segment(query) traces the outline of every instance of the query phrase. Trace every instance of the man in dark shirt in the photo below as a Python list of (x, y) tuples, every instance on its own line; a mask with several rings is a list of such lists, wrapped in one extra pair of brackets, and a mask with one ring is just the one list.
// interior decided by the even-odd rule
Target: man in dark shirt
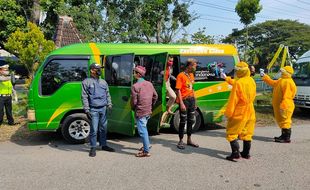
[(102, 146), (102, 150), (111, 152), (115, 152), (113, 148), (107, 146), (106, 142), (107, 128), (107, 119), (106, 117), (107, 109), (112, 109), (112, 105), (111, 98), (109, 91), (108, 85), (105, 80), (99, 78), (101, 75), (101, 66), (95, 63), (90, 65), (90, 72), (91, 78), (85, 79), (82, 83), (82, 98), (83, 106), (84, 110), (88, 117), (91, 121), (90, 134), (90, 144), (91, 148), (89, 154), (90, 157), (95, 157), (96, 155), (97, 133), (99, 124), (99, 145)]

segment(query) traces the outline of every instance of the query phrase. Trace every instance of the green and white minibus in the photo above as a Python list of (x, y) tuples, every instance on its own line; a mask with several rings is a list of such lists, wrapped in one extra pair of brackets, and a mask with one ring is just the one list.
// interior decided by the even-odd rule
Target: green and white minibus
[[(102, 76), (108, 83), (113, 105), (112, 111), (108, 116), (108, 131), (131, 136), (135, 134), (135, 123), (134, 114), (130, 106), (130, 90), (133, 83), (133, 66), (142, 65), (146, 67), (146, 79), (152, 82), (159, 96), (159, 100), (153, 109), (153, 113), (148, 123), (148, 129), (156, 132), (162, 127), (167, 127), (167, 125), (160, 126), (161, 117), (166, 110), (165, 69), (168, 56), (172, 56), (174, 60), (172, 75), (177, 76), (181, 72), (187, 59), (194, 58), (198, 60), (194, 89), (197, 100), (196, 120), (194, 130), (206, 123), (220, 122), (224, 111), (231, 87), (220, 78), (219, 68), (223, 68), (227, 75), (233, 75), (234, 66), (239, 60), (236, 48), (231, 45), (197, 45), (155, 44), (126, 44), (80, 43), (63, 47), (55, 50), (49, 54), (36, 73), (29, 90), (28, 107), (28, 126), (30, 130), (43, 131), (55, 131), (60, 130), (66, 140), (72, 143), (83, 143), (87, 139), (90, 129), (90, 123), (82, 109), (81, 92), (81, 81), (89, 76), (89, 65), (94, 62), (103, 65)], [(175, 115), (167, 117), (164, 122), (178, 130), (179, 116), (178, 107), (176, 103), (173, 107)], [(172, 80), (172, 87), (176, 84)]]

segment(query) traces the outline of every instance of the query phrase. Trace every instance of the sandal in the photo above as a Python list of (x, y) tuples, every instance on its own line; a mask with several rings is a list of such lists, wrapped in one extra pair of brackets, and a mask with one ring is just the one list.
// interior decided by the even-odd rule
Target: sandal
[(183, 142), (179, 142), (177, 145), (177, 148), (181, 149), (185, 149), (184, 143)]
[(199, 145), (195, 143), (187, 143), (188, 146), (191, 146), (197, 148), (199, 147)]
[(150, 157), (151, 156), (150, 153), (146, 152), (139, 152), (134, 156), (139, 157)]
[[(144, 150), (144, 149), (143, 145), (139, 150), (140, 152)], [(153, 146), (149, 146), (149, 149), (153, 148), (151, 147)]]

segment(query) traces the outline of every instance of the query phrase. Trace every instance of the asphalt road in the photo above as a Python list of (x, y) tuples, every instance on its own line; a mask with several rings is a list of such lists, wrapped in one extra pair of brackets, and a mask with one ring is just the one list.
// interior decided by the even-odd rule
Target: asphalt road
[(115, 136), (109, 140), (110, 145), (116, 149), (115, 153), (98, 151), (95, 158), (88, 157), (88, 145), (69, 145), (60, 138), (54, 135), (45, 133), (36, 136), (30, 140), (7, 142), (0, 143), (0, 189), (6, 190), (15, 189), (110, 189), (170, 189), (250, 189), (299, 189), (303, 190), (310, 189), (310, 125), (293, 126), (292, 135), (292, 143), (288, 144), (274, 143), (272, 137), (279, 134), (280, 130), (276, 127), (262, 127), (256, 129), (251, 152), (252, 157), (249, 161), (242, 159), (235, 163), (224, 159), (230, 152), (230, 147), (225, 138), (225, 129), (204, 130), (194, 134), (192, 139), (199, 144), (200, 148), (187, 147), (183, 150), (178, 150), (175, 145), (178, 139), (177, 134), (166, 133), (151, 137), (152, 146), (150, 158), (136, 158), (134, 155), (141, 146), (138, 137), (123, 137)]

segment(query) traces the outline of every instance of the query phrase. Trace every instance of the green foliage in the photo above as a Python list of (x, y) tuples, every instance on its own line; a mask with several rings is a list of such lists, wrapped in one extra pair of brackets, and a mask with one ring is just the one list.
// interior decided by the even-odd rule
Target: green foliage
[(67, 3), (68, 3), (67, 14), (72, 17), (75, 24), (80, 33), (83, 35), (85, 41), (96, 41), (98, 42), (103, 41), (104, 31), (105, 26), (103, 17), (105, 9), (104, 0), (97, 1), (91, 0), (68, 0)]
[(46, 18), (42, 24), (41, 25), (43, 31), (46, 38), (47, 39), (53, 39), (53, 36), (55, 32), (57, 23), (58, 21), (58, 15), (64, 15), (68, 13), (67, 8), (65, 2), (65, 0), (40, 0), (40, 5), (43, 10), (46, 11)]
[(187, 3), (181, 3), (177, 0), (148, 0), (143, 2), (140, 6), (141, 14), (140, 19), (141, 17), (141, 23), (140, 27), (143, 34), (149, 43), (153, 42), (162, 43), (169, 43), (180, 28), (188, 26), (195, 18), (190, 14), (188, 10), (189, 4)]
[(48, 53), (52, 51), (55, 47), (53, 41), (47, 40), (45, 39), (43, 34), (41, 30), (34, 24), (28, 21), (27, 26), (24, 30), (19, 28), (13, 33), (10, 36), (7, 43), (5, 43), (5, 48), (10, 52), (18, 57), (21, 64), (25, 65), (29, 72), (31, 77), (34, 70), (33, 65), (37, 62), (42, 62)]
[(184, 34), (183, 32), (182, 37), (175, 41), (175, 43), (180, 44), (190, 44), (190, 41), (188, 39), (189, 34), (185, 33)]
[(15, 31), (18, 27), (22, 27), (26, 25), (26, 23), (25, 19), (22, 14), (21, 9), (21, 7), (17, 4), (15, 0), (0, 0), (0, 45), (3, 49), (4, 44), (7, 40), (8, 36)]
[(205, 27), (202, 29), (199, 28), (198, 32), (195, 33), (191, 35), (191, 37), (192, 43), (197, 44), (214, 44), (215, 42), (214, 38), (212, 36), (204, 34), (206, 33), (206, 29)]
[[(258, 57), (259, 63), (261, 67), (265, 67), (271, 60), (278, 48), (281, 43), (289, 47), (289, 51), (291, 56), (296, 59), (300, 56), (305, 52), (310, 49), (310, 27), (309, 25), (290, 20), (277, 20), (275, 21), (268, 21), (254, 25), (248, 28), (249, 32), (249, 39), (251, 47), (256, 53)], [(236, 42), (238, 45), (238, 49), (242, 48), (245, 43), (244, 29), (233, 33), (223, 40), (224, 43), (232, 43)]]
[(235, 8), (235, 10), (239, 16), (240, 18), (240, 20), (243, 24), (248, 25), (252, 23), (255, 19), (255, 14), (259, 13), (262, 9), (262, 7), (263, 6), (259, 5), (260, 0), (239, 0)]

